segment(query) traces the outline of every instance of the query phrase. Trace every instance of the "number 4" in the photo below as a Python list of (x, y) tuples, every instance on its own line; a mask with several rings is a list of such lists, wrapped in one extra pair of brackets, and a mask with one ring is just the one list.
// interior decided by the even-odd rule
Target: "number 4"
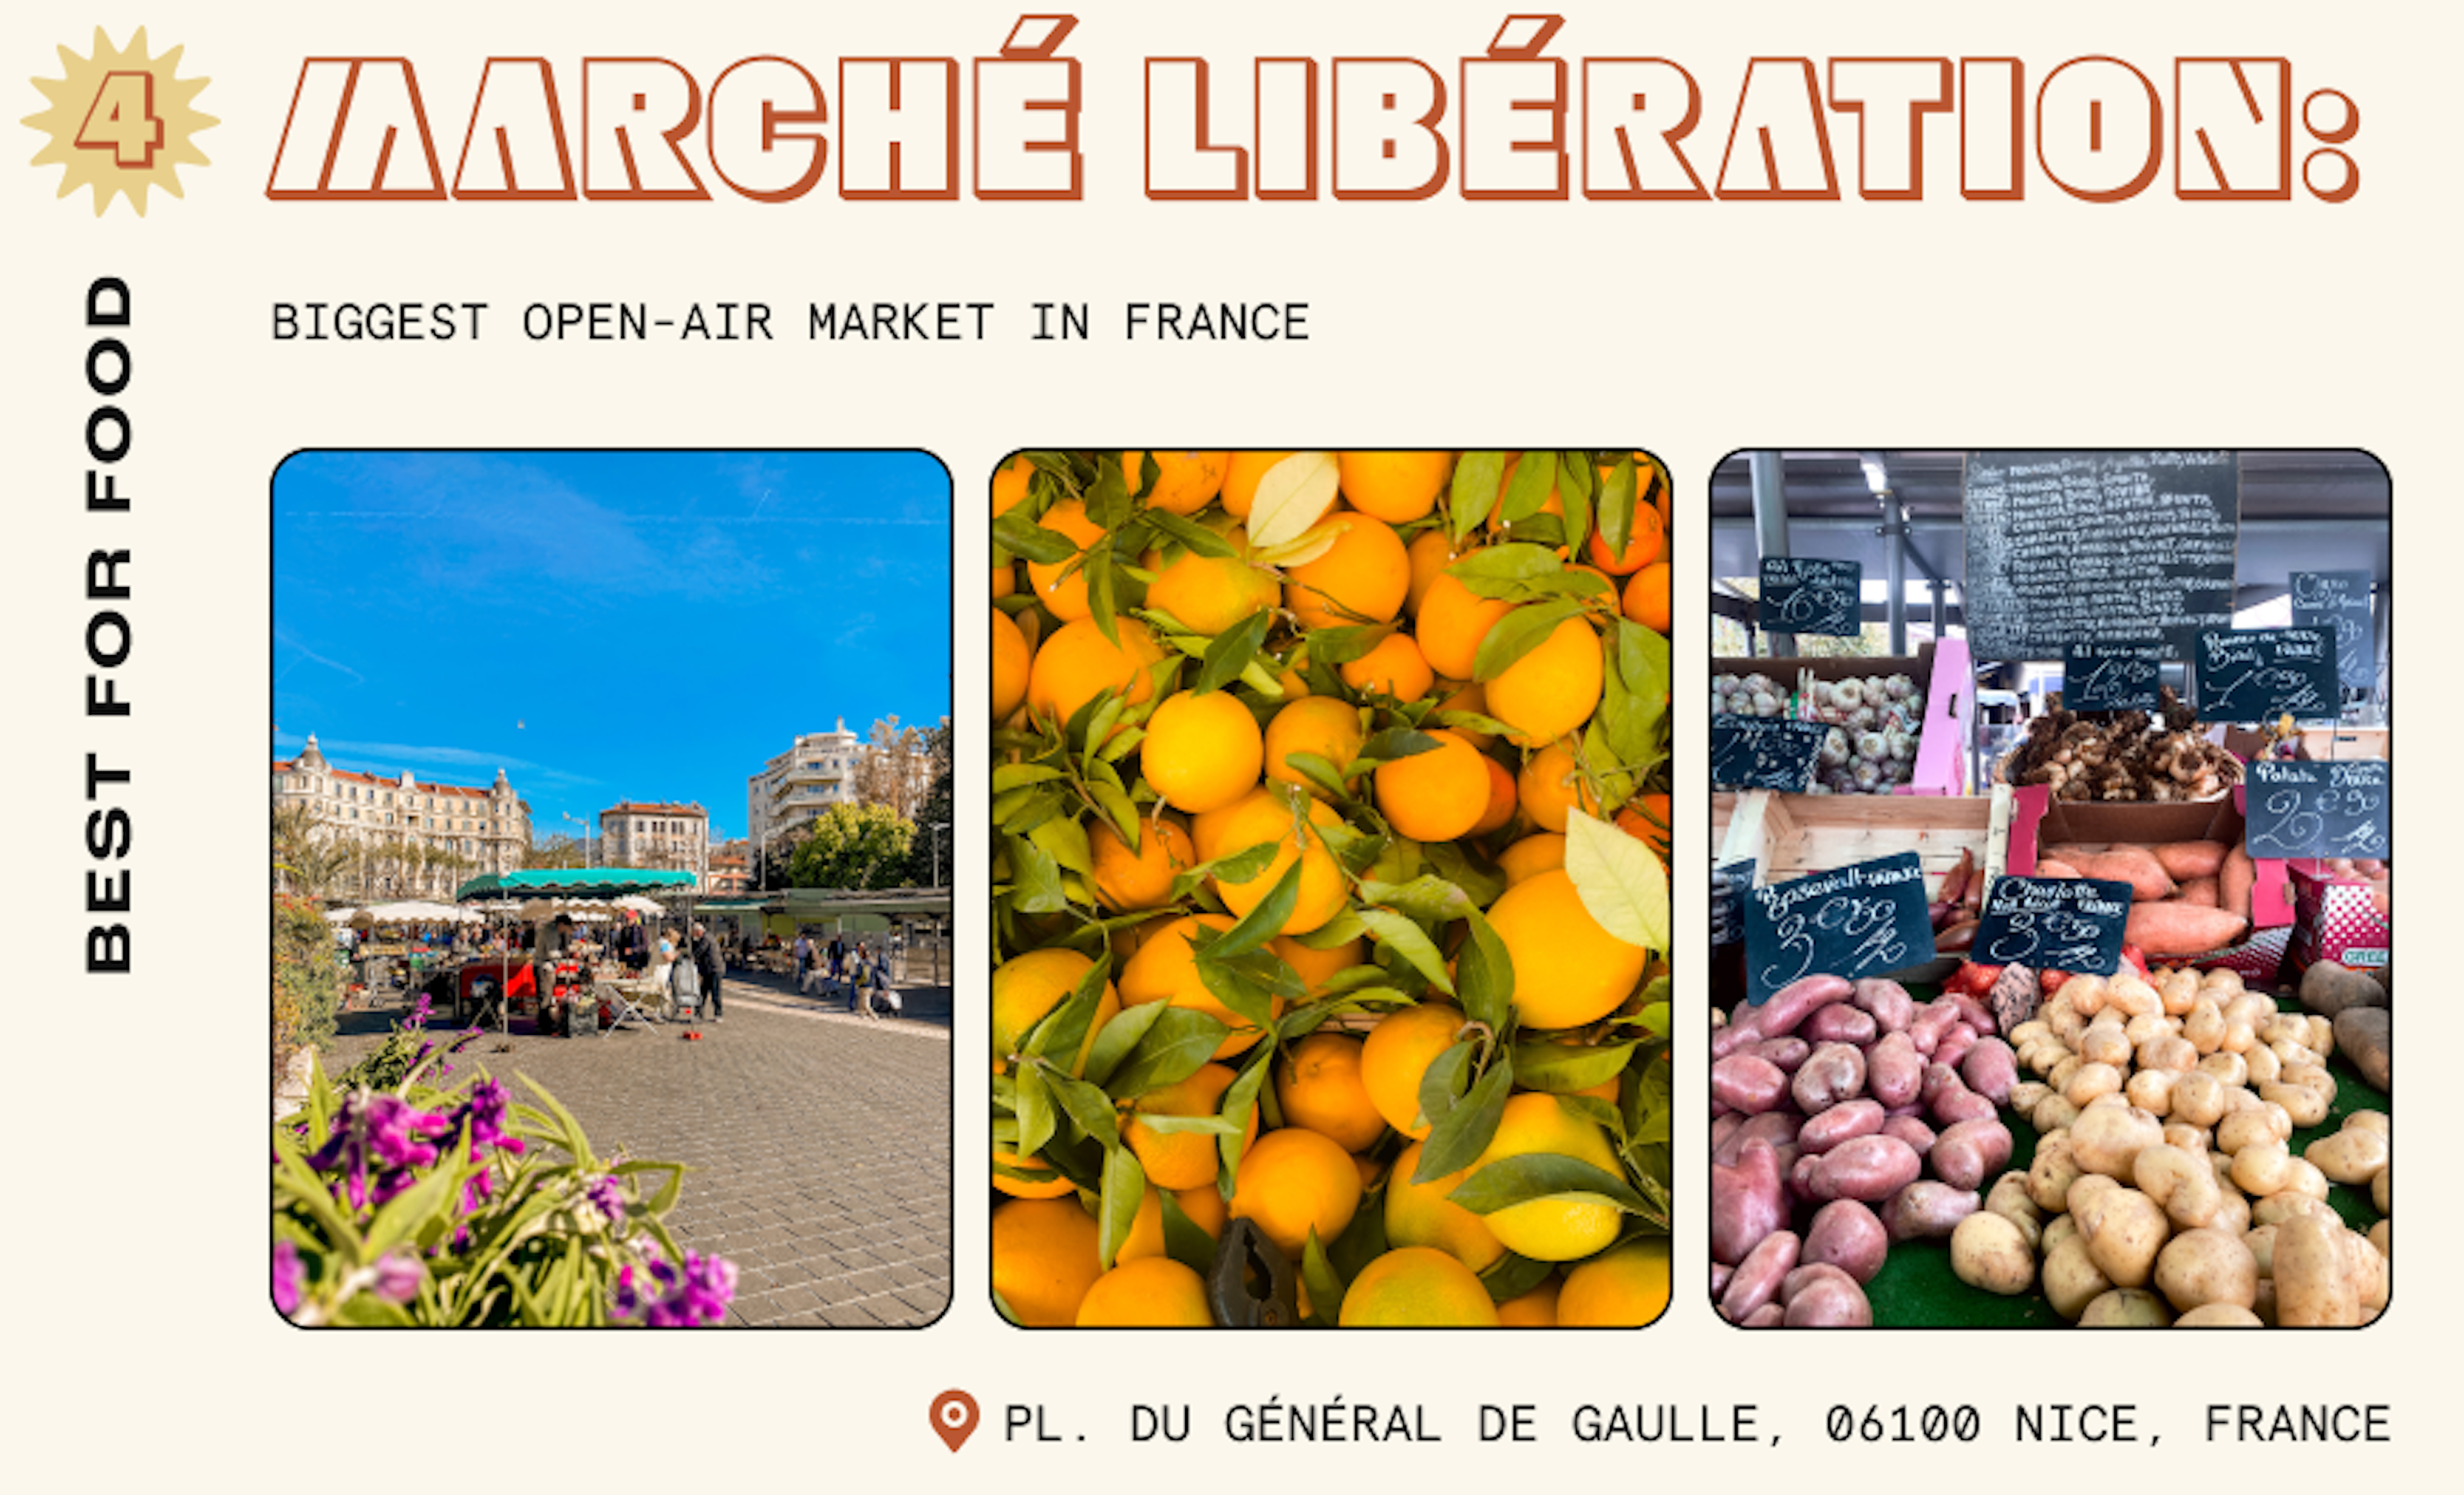
[(114, 71), (105, 76), (75, 141), (80, 148), (114, 151), (116, 163), (124, 167), (148, 168), (163, 141), (165, 125), (152, 109), (153, 77), (146, 71)]

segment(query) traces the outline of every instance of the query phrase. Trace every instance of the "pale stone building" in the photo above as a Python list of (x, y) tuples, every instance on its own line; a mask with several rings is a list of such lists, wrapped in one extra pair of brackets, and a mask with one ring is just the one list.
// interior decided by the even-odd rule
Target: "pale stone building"
[(295, 806), (305, 812), (313, 840), (348, 846), (358, 853), (343, 866), (332, 890), (339, 896), (368, 901), (419, 897), (447, 898), (468, 878), (520, 869), (531, 840), (529, 805), (515, 793), (501, 768), (488, 788), (420, 781), (407, 769), (394, 779), (336, 767), (324, 758), (313, 733), (296, 758), (272, 762), (275, 812)]
[(697, 889), (709, 890), (709, 825), (707, 812), (697, 803), (624, 802), (599, 812), (599, 862), (604, 867), (687, 870), (694, 873)]

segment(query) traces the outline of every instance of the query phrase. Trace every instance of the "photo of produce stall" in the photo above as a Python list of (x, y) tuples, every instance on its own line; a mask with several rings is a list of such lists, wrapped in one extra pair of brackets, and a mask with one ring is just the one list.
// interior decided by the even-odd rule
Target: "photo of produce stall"
[(1021, 451), (993, 477), (992, 1076), (990, 1287), (999, 1312), (1022, 1327), (1642, 1327), (1668, 1302), (1672, 1201), (1668, 476), (1654, 457), (1634, 451)]
[(2367, 453), (2348, 451), (1741, 451), (1716, 470), (1711, 495), (1711, 1299), (1740, 1327), (2359, 1327), (2387, 1308), (2391, 1266), (2392, 989), (2389, 477)]

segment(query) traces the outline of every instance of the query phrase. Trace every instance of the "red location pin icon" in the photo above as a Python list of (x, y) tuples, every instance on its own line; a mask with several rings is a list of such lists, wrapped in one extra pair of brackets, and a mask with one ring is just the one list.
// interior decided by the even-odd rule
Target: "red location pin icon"
[(935, 1431), (954, 1454), (973, 1434), (979, 1422), (979, 1409), (975, 1399), (963, 1391), (953, 1389), (937, 1396), (931, 1405), (931, 1420)]

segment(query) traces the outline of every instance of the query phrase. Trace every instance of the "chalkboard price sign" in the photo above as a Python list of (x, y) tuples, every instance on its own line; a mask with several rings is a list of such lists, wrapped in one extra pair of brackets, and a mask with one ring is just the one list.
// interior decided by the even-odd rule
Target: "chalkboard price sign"
[(1934, 957), (1934, 947), (1924, 871), (1916, 854), (1910, 851), (1749, 890), (1745, 909), (1749, 1002), (1758, 1005), (1793, 981), (1808, 975), (1835, 975), (1851, 979), (1904, 969)]
[(1971, 958), (1979, 963), (2000, 965), (2019, 963), (2033, 968), (2103, 977), (2113, 974), (2120, 962), (2133, 893), (2128, 882), (2083, 879), (2045, 879), (2003, 875), (1991, 885), (1971, 947)]
[(1766, 630), (1855, 637), (1861, 631), (1861, 563), (1811, 558), (1766, 557), (1761, 561), (1758, 621)]
[(2063, 705), (2071, 711), (2156, 711), (2160, 705), (2161, 668), (2166, 647), (2160, 640), (2138, 642), (2075, 642), (2064, 647)]
[(2238, 464), (2232, 451), (1971, 451), (1964, 472), (1965, 600), (1971, 649), (1979, 659), (2052, 661), (2072, 642), (2165, 640), (2168, 659), (2187, 656), (2196, 628), (2227, 628), (2232, 625), (2239, 515)]
[(2295, 627), (2275, 629), (2202, 630), (2197, 634), (2196, 677), (2199, 715), (2209, 722), (2264, 723), (2289, 714), (2297, 721), (2336, 721), (2341, 712), (2341, 693), (2337, 677), (2335, 635), (2326, 629)]
[(2253, 858), (2321, 857), (2382, 860), (2390, 856), (2390, 765), (2381, 760), (2340, 762), (2260, 760), (2250, 764), (2244, 847)]
[(1823, 723), (1776, 718), (1719, 716), (1712, 721), (1711, 782), (1720, 789), (1768, 789), (1787, 793), (1803, 792), (1831, 728)]
[(2337, 640), (2338, 677), (2343, 686), (2365, 690), (2375, 685), (2375, 649), (2371, 612), (2371, 574), (2364, 571), (2294, 573), (2291, 578), (2292, 620), (2297, 627), (2334, 629)]

